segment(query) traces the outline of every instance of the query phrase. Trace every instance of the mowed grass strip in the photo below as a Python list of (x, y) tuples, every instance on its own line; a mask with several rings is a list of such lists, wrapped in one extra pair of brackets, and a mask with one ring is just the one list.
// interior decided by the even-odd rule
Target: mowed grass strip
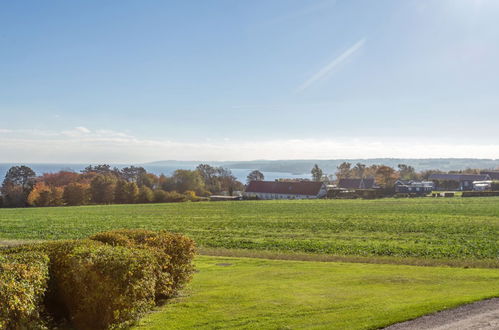
[(488, 260), (497, 263), (499, 256), (499, 198), (456, 198), (442, 199), (422, 198), (418, 199), (347, 200), (206, 202), (198, 203), (124, 205), (12, 209), (0, 209), (0, 239), (43, 239), (80, 238), (101, 231), (120, 228), (164, 229), (185, 234), (195, 239), (199, 247), (234, 249), (279, 251), (350, 256), (380, 256), (400, 258), (452, 259), (467, 260)]
[(139, 329), (218, 329), (222, 328), (263, 329), (285, 329), (308, 328), (337, 329), (374, 329), (466, 303), (499, 295), (499, 269), (460, 269), (454, 268), (383, 265), (266, 260), (262, 259), (214, 257), (199, 256), (196, 262), (199, 271), (183, 295), (145, 317), (139, 324)]

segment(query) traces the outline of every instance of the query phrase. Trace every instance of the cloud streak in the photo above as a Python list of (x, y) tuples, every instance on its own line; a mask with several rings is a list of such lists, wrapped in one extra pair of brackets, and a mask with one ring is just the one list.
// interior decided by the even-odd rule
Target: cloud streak
[(91, 132), (78, 135), (59, 132), (42, 132), (24, 129), (21, 135), (0, 131), (0, 162), (80, 162), (137, 163), (165, 159), (214, 161), (219, 160), (290, 159), (395, 158), (492, 158), (499, 159), (499, 143), (459, 143), (451, 141), (436, 141), (417, 139), (399, 139), (363, 137), (355, 138), (299, 139), (281, 139), (258, 141), (239, 140), (193, 141), (179, 141), (160, 139), (146, 139), (123, 133), (109, 130), (95, 130), (87, 129)]
[(366, 39), (364, 38), (357, 42), (341, 54), (335, 58), (313, 75), (311, 77), (298, 87), (298, 91), (301, 92), (307, 89), (317, 82), (322, 80), (326, 78), (332, 71), (336, 67), (344, 62), (353, 55), (357, 52), (365, 45)]

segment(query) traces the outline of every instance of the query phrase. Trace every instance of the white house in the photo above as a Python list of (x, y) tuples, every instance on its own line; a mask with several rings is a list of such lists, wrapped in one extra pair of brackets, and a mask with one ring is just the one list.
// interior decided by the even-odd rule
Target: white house
[(248, 198), (269, 199), (311, 199), (322, 198), (327, 195), (327, 189), (325, 184), (321, 182), (301, 181), (284, 182), (272, 181), (251, 181), (245, 189), (244, 196)]
[(492, 185), (493, 181), (491, 180), (487, 180), (483, 181), (474, 181), (473, 184), (473, 190), (476, 191), (481, 191), (492, 190)]

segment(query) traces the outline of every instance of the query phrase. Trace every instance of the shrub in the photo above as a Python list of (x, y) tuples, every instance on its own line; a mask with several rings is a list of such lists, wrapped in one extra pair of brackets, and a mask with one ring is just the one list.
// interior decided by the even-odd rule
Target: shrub
[(175, 191), (170, 191), (172, 192), (166, 192), (165, 195), (165, 202), (184, 202), (188, 200), (187, 196), (183, 194), (179, 193)]
[(43, 298), (48, 284), (48, 266), (49, 260), (46, 254), (34, 252), (26, 251), (25, 252), (4, 254), (0, 256), (0, 329), (43, 329), (45, 325), (41, 315)]
[(146, 186), (143, 186), (139, 188), (139, 194), (138, 192), (137, 202), (140, 203), (149, 203), (154, 201), (154, 193), (151, 188), (150, 188)]
[(186, 199), (190, 201), (191, 201), (195, 202), (200, 201), (200, 197), (198, 197), (194, 191), (186, 191), (184, 194)]
[(167, 201), (166, 191), (159, 189), (155, 190), (154, 189), (153, 195), (154, 193), (154, 202), (158, 203), (162, 203)]
[(63, 310), (66, 317), (76, 329), (103, 329), (129, 326), (153, 306), (154, 300), (156, 260), (144, 250), (121, 247), (114, 247), (87, 240), (82, 241), (66, 241), (53, 243), (46, 246), (50, 252), (51, 263), (50, 270), (52, 285), (48, 305), (51, 310)]
[(145, 230), (115, 230), (94, 235), (90, 238), (104, 243), (116, 246), (132, 246), (144, 248), (153, 252), (153, 255), (157, 258), (157, 262), (160, 267), (157, 272), (156, 298), (166, 298), (174, 295), (191, 279), (194, 268), (192, 263), (195, 253), (195, 244), (193, 240), (183, 235), (170, 233), (165, 231), (156, 232)]

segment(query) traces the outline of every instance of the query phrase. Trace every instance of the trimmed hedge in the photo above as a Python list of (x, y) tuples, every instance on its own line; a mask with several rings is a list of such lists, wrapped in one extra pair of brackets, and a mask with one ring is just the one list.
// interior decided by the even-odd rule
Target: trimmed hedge
[(124, 230), (93, 235), (92, 240), (57, 241), (23, 246), (0, 250), (0, 329), (33, 329), (42, 328), (48, 322), (43, 322), (41, 315), (45, 310), (56, 327), (68, 323), (70, 327), (77, 329), (112, 329), (129, 327), (141, 316), (153, 307), (157, 299), (171, 297), (191, 278), (193, 271), (192, 261), (195, 253), (194, 243), (189, 237), (163, 232), (154, 232), (142, 230)]
[(129, 326), (147, 311), (154, 306), (154, 296), (156, 281), (154, 274), (157, 266), (153, 257), (143, 250), (123, 247), (113, 247), (93, 241), (65, 242), (52, 248), (51, 255), (51, 278), (54, 284), (52, 288), (51, 296), (50, 309), (65, 309), (67, 316), (72, 325), (78, 329), (103, 329)]
[(41, 329), (45, 328), (45, 323), (41, 314), (44, 309), (42, 304), (44, 295), (48, 284), (48, 270), (49, 260), (48, 256), (42, 253), (33, 252), (12, 253), (7, 255), (0, 255), (0, 329)]
[(90, 239), (114, 246), (136, 247), (148, 250), (156, 257), (158, 265), (157, 273), (156, 298), (158, 299), (171, 297), (177, 294), (179, 290), (190, 280), (194, 271), (194, 267), (192, 263), (196, 251), (194, 241), (187, 236), (161, 231), (157, 232), (145, 230), (128, 230), (124, 229), (105, 232), (91, 236)]
[(499, 191), (466, 191), (462, 192), (462, 197), (488, 197), (499, 196)]

